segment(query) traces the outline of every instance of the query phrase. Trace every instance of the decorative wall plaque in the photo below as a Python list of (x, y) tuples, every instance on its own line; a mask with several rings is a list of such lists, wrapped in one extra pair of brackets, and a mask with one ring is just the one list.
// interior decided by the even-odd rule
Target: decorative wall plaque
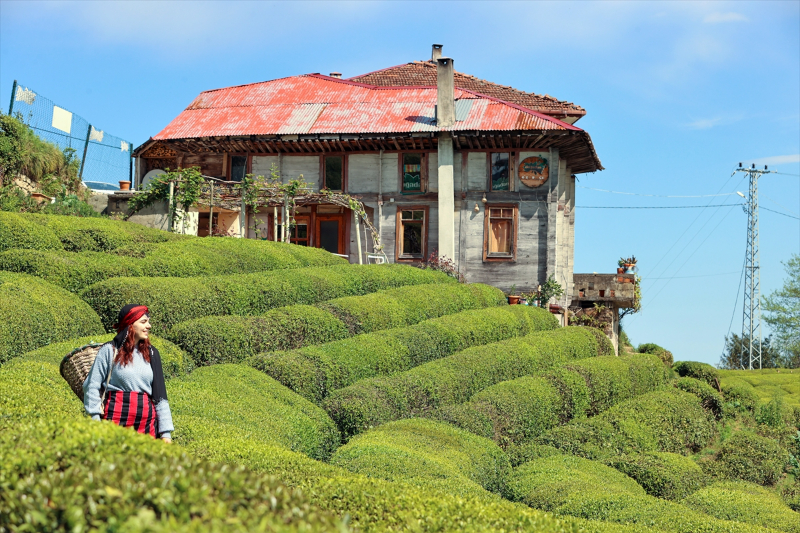
[(525, 159), (520, 162), (518, 174), (520, 181), (525, 185), (529, 187), (534, 188), (541, 186), (548, 180), (549, 174), (549, 167), (547, 159), (537, 156), (533, 156)]

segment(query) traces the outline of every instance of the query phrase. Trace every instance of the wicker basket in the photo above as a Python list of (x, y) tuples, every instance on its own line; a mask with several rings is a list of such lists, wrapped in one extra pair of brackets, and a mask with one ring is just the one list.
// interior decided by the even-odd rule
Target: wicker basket
[(91, 343), (74, 350), (63, 358), (60, 365), (60, 372), (62, 376), (67, 382), (75, 394), (83, 401), (84, 399), (83, 384), (90, 371), (96, 357), (103, 344), (95, 343)]

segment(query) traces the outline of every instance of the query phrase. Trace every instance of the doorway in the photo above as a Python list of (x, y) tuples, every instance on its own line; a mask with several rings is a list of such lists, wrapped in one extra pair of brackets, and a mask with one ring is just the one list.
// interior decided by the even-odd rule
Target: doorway
[(315, 237), (314, 242), (316, 247), (324, 249), (332, 253), (341, 254), (345, 254), (345, 219), (344, 214), (317, 214), (316, 217)]

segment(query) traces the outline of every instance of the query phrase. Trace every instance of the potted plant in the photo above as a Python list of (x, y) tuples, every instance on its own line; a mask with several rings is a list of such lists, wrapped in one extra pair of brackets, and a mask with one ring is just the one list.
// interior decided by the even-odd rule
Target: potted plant
[(130, 181), (126, 181), (120, 180), (119, 182), (119, 186), (120, 190), (125, 191), (131, 190), (130, 189), (131, 183)]
[(512, 284), (508, 296), (508, 301), (509, 305), (516, 305), (519, 303), (520, 297), (517, 293), (515, 284)]
[(633, 270), (638, 260), (633, 255), (627, 258), (623, 257), (618, 260), (618, 266), (625, 269), (625, 273), (629, 273), (633, 272)]

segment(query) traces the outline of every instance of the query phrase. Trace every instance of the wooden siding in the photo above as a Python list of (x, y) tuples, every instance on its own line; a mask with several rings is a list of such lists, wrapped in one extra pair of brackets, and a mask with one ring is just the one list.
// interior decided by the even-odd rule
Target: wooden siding
[(278, 169), (279, 163), (279, 156), (275, 155), (270, 156), (252, 156), (251, 161), (251, 173), (255, 175), (260, 175), (269, 178), (271, 175), (271, 171), (273, 164), (277, 170)]
[(201, 172), (206, 175), (220, 178), (223, 177), (223, 158), (226, 157), (222, 154), (201, 154), (199, 155), (187, 155), (183, 157), (182, 166), (184, 168), (194, 167), (197, 166), (201, 168)]
[(316, 155), (306, 156), (295, 156), (283, 155), (281, 165), (281, 175), (284, 183), (303, 175), (305, 181), (311, 185), (315, 191), (320, 189), (320, 156)]

